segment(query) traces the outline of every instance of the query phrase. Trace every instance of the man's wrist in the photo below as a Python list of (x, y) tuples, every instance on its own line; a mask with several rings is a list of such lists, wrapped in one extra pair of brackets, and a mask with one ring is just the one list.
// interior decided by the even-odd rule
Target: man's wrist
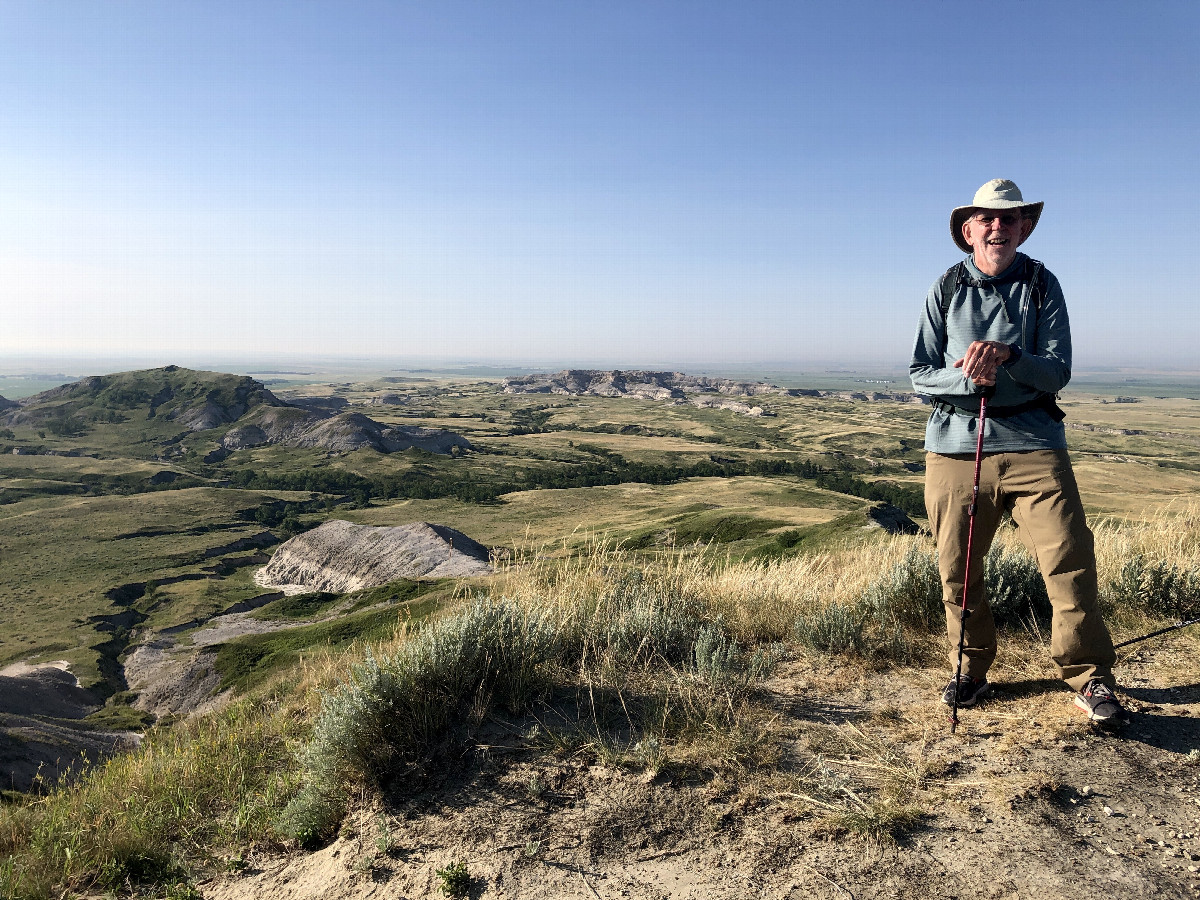
[(1023, 352), (1019, 345), (1015, 344), (1009, 344), (1008, 347), (1010, 356), (1000, 365), (1004, 368), (1008, 368), (1020, 359), (1023, 354)]

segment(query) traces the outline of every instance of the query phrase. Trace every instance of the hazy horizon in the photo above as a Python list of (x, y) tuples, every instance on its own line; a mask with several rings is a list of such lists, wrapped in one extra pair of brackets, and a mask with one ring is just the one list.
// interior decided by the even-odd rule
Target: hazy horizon
[[(383, 358), (282, 355), (190, 356), (177, 354), (135, 357), (40, 355), (7, 355), (0, 360), (0, 395), (8, 399), (23, 399), (51, 386), (85, 377), (174, 365), (201, 370), (320, 382), (408, 373), (450, 377), (499, 378), (508, 375), (555, 372), (567, 369), (670, 371), (746, 380), (772, 381), (789, 387), (808, 386), (828, 387), (832, 383), (859, 384), (888, 384), (885, 389), (906, 392), (913, 390), (905, 368), (858, 366), (832, 360), (801, 367), (786, 360), (760, 363), (722, 364), (697, 360), (646, 360), (535, 358), (522, 359), (431, 357)], [(1162, 387), (1178, 386), (1180, 396), (1194, 396), (1200, 388), (1200, 367), (1134, 367), (1106, 366), (1076, 369), (1069, 389), (1095, 390), (1100, 386), (1115, 388), (1123, 383)]]

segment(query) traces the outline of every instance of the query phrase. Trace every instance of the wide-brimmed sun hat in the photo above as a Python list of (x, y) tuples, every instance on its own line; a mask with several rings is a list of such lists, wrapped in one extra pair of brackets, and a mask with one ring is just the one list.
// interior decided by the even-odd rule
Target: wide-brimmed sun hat
[(1032, 221), (1031, 234), (1036, 227), (1045, 202), (1025, 202), (1020, 190), (1013, 181), (1006, 179), (993, 179), (978, 189), (971, 205), (955, 208), (952, 212), (950, 222), (950, 231), (955, 244), (966, 253), (972, 253), (973, 249), (964, 239), (962, 229), (964, 223), (977, 209), (1007, 209), (1022, 208), (1024, 216)]

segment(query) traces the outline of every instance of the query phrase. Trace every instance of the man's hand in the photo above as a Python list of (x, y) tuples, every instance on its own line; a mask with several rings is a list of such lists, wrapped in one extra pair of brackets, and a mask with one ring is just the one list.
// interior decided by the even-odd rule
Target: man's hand
[(997, 368), (1011, 356), (1011, 350), (1007, 344), (994, 341), (976, 341), (969, 346), (964, 357), (954, 362), (953, 366), (962, 368), (965, 375), (970, 378), (976, 386), (994, 386)]

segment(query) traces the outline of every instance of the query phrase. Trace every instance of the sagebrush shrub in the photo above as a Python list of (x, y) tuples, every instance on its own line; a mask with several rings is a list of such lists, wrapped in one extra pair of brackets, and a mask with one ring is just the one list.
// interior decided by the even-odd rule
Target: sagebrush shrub
[(795, 622), (794, 635), (798, 642), (812, 649), (832, 653), (841, 653), (861, 656), (866, 655), (868, 644), (865, 628), (865, 610), (861, 604), (835, 601), (824, 606), (800, 615)]
[(307, 784), (285, 811), (280, 824), (301, 843), (328, 833), (329, 819), (340, 818), (345, 784), (348, 779), (379, 783), (401, 775), (407, 767), (418, 765), (431, 744), (452, 723), (464, 704), (480, 696), (518, 710), (531, 699), (542, 676), (541, 669), (558, 654), (557, 635), (548, 618), (510, 602), (477, 599), (458, 615), (432, 624), (405, 643), (391, 657), (379, 659), (369, 651), (362, 662), (352, 668), (349, 680), (324, 696), (311, 739), (302, 754)]
[(710, 624), (701, 628), (693, 647), (693, 671), (697, 678), (713, 686), (718, 686), (729, 681), (742, 671), (742, 653), (737, 641), (729, 639), (719, 626)]
[(1044, 581), (1033, 558), (1020, 546), (994, 543), (984, 560), (984, 590), (998, 626), (1019, 626), (1029, 621), (1046, 622), (1051, 618), (1052, 611)]
[(587, 629), (584, 640), (598, 654), (610, 664), (625, 668), (643, 666), (656, 658), (671, 664), (685, 664), (704, 624), (697, 609), (669, 586), (657, 584), (644, 578), (640, 572), (634, 571), (623, 576), (608, 593), (600, 598), (592, 621), (584, 624)]
[(1200, 612), (1200, 570), (1182, 567), (1165, 559), (1151, 560), (1140, 552), (1126, 560), (1106, 591), (1108, 602), (1119, 608), (1135, 609), (1154, 616), (1183, 619), (1195, 618)]
[(778, 643), (758, 647), (748, 654), (735, 639), (726, 634), (722, 621), (701, 627), (693, 648), (691, 672), (699, 680), (714, 688), (730, 689), (736, 692), (744, 689), (751, 683), (766, 679), (785, 653), (783, 645)]
[(904, 557), (867, 590), (864, 600), (879, 618), (893, 618), (902, 625), (928, 629), (938, 627), (944, 620), (944, 608), (942, 600), (942, 587), (935, 553), (914, 545), (908, 549)]

